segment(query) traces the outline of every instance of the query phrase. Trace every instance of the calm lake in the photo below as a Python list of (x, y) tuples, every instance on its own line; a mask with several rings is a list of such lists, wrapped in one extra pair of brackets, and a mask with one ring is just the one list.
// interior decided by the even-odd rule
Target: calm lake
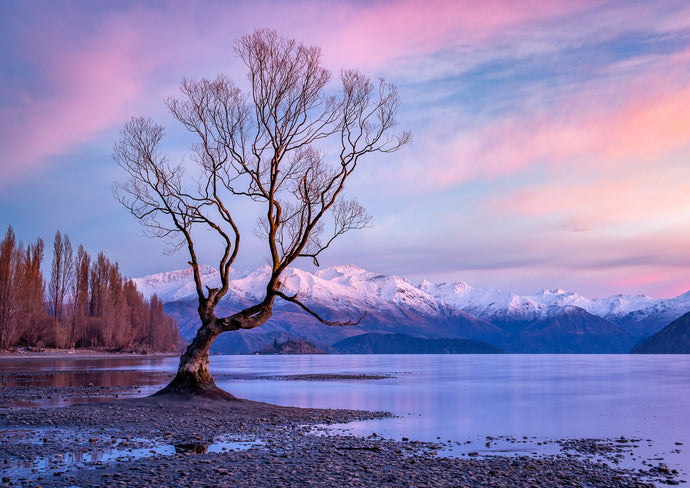
[[(638, 439), (639, 448), (621, 461), (621, 466), (636, 466), (644, 459), (658, 459), (687, 473), (690, 469), (690, 355), (344, 355), (248, 356), (215, 356), (211, 358), (211, 370), (220, 386), (239, 397), (288, 406), (382, 410), (393, 412), (398, 418), (358, 423), (340, 426), (338, 431), (366, 435), (373, 433), (395, 439), (452, 442), (457, 456), (473, 449), (481, 454), (498, 453), (550, 452), (542, 441), (566, 438), (619, 438)], [(129, 359), (2, 362), (2, 370), (12, 367), (25, 372), (49, 372), (53, 377), (63, 375), (76, 383), (87, 381), (99, 385), (126, 376), (126, 381), (142, 385), (139, 395), (153, 392), (164, 378), (160, 373), (174, 373), (178, 358)], [(356, 380), (332, 378), (325, 380), (287, 380), (286, 375), (382, 375), (383, 379)], [(506, 435), (520, 440), (518, 447), (501, 441)], [(486, 436), (498, 437), (488, 449), (484, 444)], [(469, 447), (456, 447), (470, 441)]]

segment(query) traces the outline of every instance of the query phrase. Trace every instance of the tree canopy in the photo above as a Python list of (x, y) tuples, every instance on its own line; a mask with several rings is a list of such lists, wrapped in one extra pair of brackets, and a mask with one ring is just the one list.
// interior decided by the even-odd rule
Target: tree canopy
[[(174, 164), (163, 150), (164, 127), (147, 117), (135, 117), (125, 124), (113, 151), (115, 159), (129, 177), (115, 186), (116, 197), (145, 227), (151, 235), (166, 239), (176, 249), (186, 248), (195, 281), (201, 325), (197, 336), (181, 360), (179, 378), (183, 369), (195, 377), (184, 385), (197, 384), (200, 376), (211, 378), (206, 369), (208, 348), (215, 337), (222, 332), (257, 327), (270, 318), (276, 296), (296, 304), (325, 323), (333, 325), (300, 302), (298, 297), (285, 294), (280, 286), (280, 274), (299, 257), (310, 258), (317, 266), (319, 257), (341, 234), (367, 226), (371, 220), (358, 200), (344, 197), (345, 184), (366, 155), (395, 152), (411, 140), (410, 132), (393, 132), (400, 100), (395, 86), (382, 79), (374, 82), (356, 70), (342, 70), (337, 79), (339, 88), (332, 88), (333, 75), (321, 65), (321, 50), (278, 35), (275, 31), (263, 29), (238, 39), (234, 51), (246, 68), (246, 91), (225, 74), (213, 79), (183, 79), (180, 85), (181, 96), (165, 99), (169, 112), (195, 139), (189, 159)], [(215, 317), (215, 307), (228, 291), (230, 270), (240, 251), (241, 236), (247, 229), (240, 229), (236, 207), (239, 200), (249, 201), (260, 209), (261, 216), (254, 230), (264, 240), (271, 269), (264, 300), (229, 317)], [(220, 288), (204, 288), (199, 271), (200, 265), (194, 231), (200, 228), (210, 230), (222, 243), (217, 262), (220, 274)]]

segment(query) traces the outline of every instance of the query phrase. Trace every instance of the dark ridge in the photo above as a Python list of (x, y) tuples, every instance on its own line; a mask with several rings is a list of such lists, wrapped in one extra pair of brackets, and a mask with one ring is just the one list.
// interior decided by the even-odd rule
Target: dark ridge
[(690, 354), (690, 311), (668, 325), (658, 332), (637, 344), (630, 353), (637, 354)]
[(500, 354), (504, 351), (488, 343), (474, 340), (446, 338), (429, 339), (400, 334), (367, 333), (352, 337), (335, 343), (332, 347), (341, 353), (348, 354)]

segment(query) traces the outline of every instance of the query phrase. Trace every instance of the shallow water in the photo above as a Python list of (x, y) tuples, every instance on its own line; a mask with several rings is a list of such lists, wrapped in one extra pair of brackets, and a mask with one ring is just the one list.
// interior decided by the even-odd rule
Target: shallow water
[[(0, 465), (0, 477), (8, 476), (12, 479), (29, 478), (35, 473), (58, 472), (72, 468), (83, 469), (96, 468), (114, 461), (123, 461), (158, 456), (167, 456), (179, 453), (191, 452), (196, 453), (217, 453), (233, 450), (246, 450), (262, 446), (262, 441), (254, 439), (239, 439), (221, 436), (216, 442), (205, 444), (198, 443), (182, 444), (154, 443), (137, 439), (123, 439), (107, 436), (103, 438), (110, 443), (111, 447), (95, 449), (88, 451), (66, 451), (60, 454), (49, 456), (34, 456), (30, 459), (18, 460), (14, 459), (6, 460)], [(28, 429), (0, 430), (0, 438), (11, 440), (21, 437), (21, 442), (28, 443), (40, 444), (48, 429)], [(144, 443), (148, 447), (128, 447)], [(88, 436), (98, 438), (98, 434), (89, 432)], [(53, 435), (55, 429), (49, 429)]]
[(152, 357), (148, 358), (129, 357), (117, 358), (80, 358), (76, 357), (60, 358), (23, 358), (13, 357), (0, 357), (0, 406), (44, 406), (55, 407), (78, 403), (97, 402), (127, 396), (144, 396), (154, 392), (167, 382), (174, 372), (177, 358)]
[[(19, 375), (33, 376), (38, 379), (32, 383), (26, 383), (35, 385), (52, 384), (44, 379), (53, 374), (59, 374), (77, 379), (75, 386), (79, 385), (87, 375), (95, 379), (103, 386), (122, 386), (113, 382), (115, 377), (113, 373), (118, 372), (127, 374), (133, 372), (142, 377), (144, 372), (173, 372), (179, 358), (171, 357), (135, 357), (83, 358), (77, 357), (55, 358), (23, 358), (16, 356), (0, 357), (0, 381), (4, 381), (3, 377)], [(62, 384), (59, 386), (73, 386), (70, 384)]]
[(345, 427), (348, 432), (367, 435), (373, 432), (395, 439), (407, 438), (425, 441), (451, 441), (455, 452), (463, 452), (456, 443), (473, 442), (469, 449), (487, 454), (497, 450), (484, 447), (483, 438), (512, 436), (521, 441), (526, 435), (533, 443), (502, 443), (505, 451), (547, 452), (538, 442), (564, 438), (618, 438), (641, 439), (636, 449), (619, 460), (621, 466), (640, 467), (643, 459), (663, 458), (667, 465), (690, 471), (690, 422), (687, 415), (690, 398), (690, 356), (606, 355), (404, 355), (314, 356), (229, 356), (212, 358), (212, 372), (229, 374), (256, 374), (262, 376), (326, 373), (392, 375), (387, 379), (364, 381), (337, 380), (319, 381), (243, 380), (220, 380), (218, 385), (241, 397), (283, 405), (329, 408), (346, 408), (392, 411), (399, 418), (355, 423)]

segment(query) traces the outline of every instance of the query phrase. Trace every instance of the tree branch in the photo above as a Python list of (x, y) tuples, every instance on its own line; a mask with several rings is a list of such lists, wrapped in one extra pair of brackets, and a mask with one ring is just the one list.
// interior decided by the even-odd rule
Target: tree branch
[(324, 319), (318, 314), (309, 308), (297, 299), (297, 295), (289, 296), (282, 292), (278, 291), (272, 292), (286, 301), (293, 303), (297, 305), (305, 311), (316, 318), (320, 322), (326, 325), (333, 326), (351, 326), (360, 324), (363, 319), (367, 316), (366, 310), (363, 315), (355, 322), (351, 321), (343, 322), (328, 321)]

